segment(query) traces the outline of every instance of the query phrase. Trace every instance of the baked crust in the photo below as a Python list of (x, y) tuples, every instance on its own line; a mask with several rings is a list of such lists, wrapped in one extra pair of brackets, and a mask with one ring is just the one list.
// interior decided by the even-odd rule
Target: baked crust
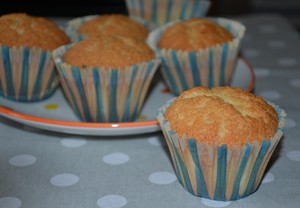
[(160, 39), (158, 43), (158, 47), (162, 49), (169, 49), (187, 51), (196, 51), (200, 49), (204, 49), (210, 47), (229, 42), (234, 39), (233, 35), (231, 33), (221, 26), (208, 19), (202, 19), (194, 18), (189, 20), (176, 23), (165, 30)]
[(240, 89), (226, 86), (227, 87), (217, 87), (210, 89), (202, 87), (198, 87), (184, 92), (179, 96), (165, 112), (165, 118), (169, 121), (171, 129), (181, 137), (185, 135), (188, 138), (194, 138), (200, 143), (205, 142), (214, 145), (220, 146), (225, 144), (229, 147), (237, 146), (241, 146), (247, 143), (253, 143), (255, 140), (259, 142), (263, 140), (267, 140), (275, 134), (278, 124), (278, 116), (274, 108), (267, 103), (260, 97)]
[(17, 47), (25, 46), (26, 47), (36, 47), (41, 48), (44, 50), (52, 50), (62, 45), (70, 43), (69, 39), (66, 35), (55, 23), (48, 19), (43, 17), (36, 17), (28, 15), (24, 13), (11, 13), (0, 17), (0, 44), (10, 47), (16, 46)]
[(82, 24), (78, 30), (79, 32), (88, 37), (91, 37), (103, 34), (104, 35), (114, 35), (123, 36), (141, 39), (145, 40), (147, 38), (149, 31), (141, 24), (136, 21), (133, 20), (128, 16), (117, 14), (113, 14), (109, 15), (101, 15), (96, 18), (86, 22)]
[(155, 56), (153, 51), (150, 48), (145, 42), (137, 39), (125, 37), (117, 36), (102, 35), (100, 36), (86, 39), (75, 44), (64, 54), (63, 61), (73, 66), (77, 66), (81, 68), (92, 67), (96, 66), (106, 68), (124, 68), (131, 65), (140, 63), (148, 61), (156, 57)]

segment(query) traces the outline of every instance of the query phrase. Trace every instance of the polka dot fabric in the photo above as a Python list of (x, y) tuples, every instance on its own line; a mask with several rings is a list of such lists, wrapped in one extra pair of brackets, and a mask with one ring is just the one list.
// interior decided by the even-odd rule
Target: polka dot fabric
[(21, 208), (22, 203), (21, 200), (15, 197), (3, 197), (1, 198), (0, 199), (0, 208)]
[[(242, 43), (241, 52), (244, 59), (252, 65), (256, 78), (254, 93), (277, 104), (288, 112), (284, 137), (278, 145), (262, 178), (262, 182), (255, 193), (241, 200), (224, 202), (197, 197), (187, 192), (181, 185), (176, 176), (174, 167), (167, 150), (167, 145), (161, 132), (128, 136), (79, 136), (70, 134), (54, 133), (35, 128), (24, 126), (0, 116), (0, 208), (61, 208), (87, 207), (104, 208), (138, 208), (195, 207), (202, 208), (233, 207), (246, 208), (253, 207), (262, 208), (267, 207), (278, 208), (285, 207), (290, 208), (299, 207), (299, 201), (296, 194), (299, 193), (300, 151), (299, 133), (300, 115), (300, 57), (299, 36), (287, 20), (280, 16), (274, 15), (250, 15), (239, 19), (247, 26), (246, 35)], [(47, 113), (50, 117), (60, 115), (68, 110), (62, 103), (51, 102), (44, 100), (41, 105), (36, 105), (35, 111)], [(0, 105), (6, 104), (4, 99), (0, 99)], [(167, 96), (166, 91), (162, 91), (161, 96)], [(142, 114), (141, 120), (148, 119)], [(4, 85), (0, 82), (0, 88)]]

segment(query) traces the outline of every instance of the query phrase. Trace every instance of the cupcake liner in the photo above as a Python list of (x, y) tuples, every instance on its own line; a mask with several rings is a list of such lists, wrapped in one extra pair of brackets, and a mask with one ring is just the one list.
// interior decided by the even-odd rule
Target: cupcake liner
[[(71, 40), (73, 42), (77, 42), (82, 40), (85, 38), (78, 30), (82, 24), (98, 17), (100, 16), (98, 15), (90, 15), (88, 16), (80, 17), (69, 21), (67, 24), (66, 31), (65, 31), (67, 35)], [(139, 23), (144, 26), (147, 30), (151, 31), (155, 29), (157, 26), (154, 24), (150, 22), (148, 22), (143, 19), (139, 17), (130, 16), (131, 19)]]
[(0, 95), (7, 98), (11, 100), (27, 102), (39, 101), (44, 99), (50, 96), (54, 92), (57, 87), (59, 83), (56, 73), (55, 66), (51, 58), (51, 51), (42, 51), (42, 49), (35, 48), (21, 47), (14, 47), (10, 48), (6, 46), (0, 45), (1, 48), (0, 53)]
[(73, 67), (63, 62), (62, 59), (63, 54), (73, 45), (69, 45), (63, 46), (53, 51), (53, 58), (58, 70), (61, 84), (67, 99), (74, 111), (79, 116), (81, 120), (91, 122), (121, 122), (134, 121), (138, 116), (145, 99), (150, 83), (160, 63), (159, 59), (155, 59), (148, 62), (130, 66), (124, 69), (108, 69), (96, 67), (81, 69), (77, 67)]
[(179, 181), (187, 191), (194, 195), (215, 200), (225, 201), (241, 199), (255, 192), (260, 184), (267, 165), (273, 153), (283, 134), (285, 124), (286, 112), (272, 103), (268, 103), (273, 106), (279, 117), (278, 126), (277, 131), (274, 136), (260, 143), (255, 141), (253, 144), (247, 143), (241, 148), (237, 147), (227, 148), (226, 144), (219, 146), (213, 146), (206, 143), (197, 143), (196, 139), (183, 137), (181, 138), (171, 130), (169, 123), (164, 117), (164, 113), (174, 100), (173, 98), (158, 110), (157, 117), (160, 124), (168, 146), (177, 176)]
[(197, 86), (212, 87), (229, 85), (234, 72), (236, 62), (241, 40), (243, 38), (245, 31), (245, 27), (238, 22), (232, 20), (221, 18), (210, 18), (210, 19), (227, 29), (235, 38), (230, 42), (205, 49), (189, 52), (185, 51), (167, 50), (164, 49), (160, 50), (157, 46), (159, 40), (164, 31), (169, 27), (179, 22), (179, 21), (172, 22), (165, 25), (152, 31), (148, 37), (147, 42), (156, 53), (156, 55), (162, 59), (162, 67), (161, 69), (163, 77), (167, 85), (174, 94), (177, 95), (186, 90)]
[(161, 1), (153, 0), (126, 0), (126, 4), (128, 12), (132, 16), (137, 16), (142, 18), (157, 25), (161, 26), (168, 22), (172, 21), (177, 20), (189, 19), (193, 17), (202, 17), (206, 16), (209, 8), (210, 8), (211, 2), (207, 0), (159, 0)]

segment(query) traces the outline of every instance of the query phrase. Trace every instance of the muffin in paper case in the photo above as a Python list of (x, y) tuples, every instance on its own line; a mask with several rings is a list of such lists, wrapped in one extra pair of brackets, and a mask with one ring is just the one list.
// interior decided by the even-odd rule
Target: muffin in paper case
[[(87, 16), (79, 17), (68, 21), (65, 31), (68, 36), (71, 40), (73, 42), (77, 42), (82, 40), (86, 37), (78, 31), (81, 25), (91, 20), (95, 19), (101, 15), (89, 15)], [(134, 16), (130, 16), (129, 18), (137, 22), (146, 28), (149, 32), (153, 30), (158, 27), (156, 25), (143, 19), (139, 17)]]
[(210, 0), (159, 0), (161, 1), (153, 0), (126, 0), (127, 9), (130, 15), (140, 17), (159, 26), (161, 26), (169, 22), (176, 20), (180, 20), (189, 19), (195, 17), (202, 17), (206, 16), (211, 4)]
[(39, 101), (47, 98), (54, 92), (57, 87), (59, 83), (56, 71), (55, 66), (51, 58), (51, 51), (43, 51), (42, 49), (33, 47), (13, 47), (11, 48), (0, 44), (1, 49), (0, 52), (0, 95), (11, 100), (27, 102)]
[(282, 138), (285, 124), (286, 114), (284, 110), (273, 104), (269, 103), (276, 111), (278, 115), (278, 127), (274, 136), (260, 143), (255, 141), (253, 144), (248, 143), (241, 147), (235, 146), (229, 149), (226, 144), (219, 146), (214, 146), (207, 143), (198, 143), (194, 138), (179, 137), (171, 128), (168, 121), (164, 118), (164, 114), (167, 108), (171, 105), (175, 98), (173, 98), (158, 110), (157, 114), (157, 118), (162, 129), (172, 160), (178, 180), (187, 191), (194, 195), (214, 200), (224, 201), (237, 200), (246, 197), (256, 191), (260, 184), (267, 165), (277, 145)]
[(78, 115), (81, 120), (89, 122), (125, 122), (134, 121), (138, 116), (143, 105), (151, 81), (160, 63), (159, 59), (154, 59), (147, 62), (126, 67), (126, 69), (93, 67), (81, 69), (79, 67), (75, 67), (63, 62), (62, 58), (63, 54), (74, 44), (62, 46), (53, 51), (52, 56), (58, 70), (59, 79), (66, 97), (74, 112)]
[(179, 22), (180, 21), (174, 21), (152, 31), (147, 38), (147, 43), (156, 53), (157, 57), (161, 58), (162, 64), (161, 71), (164, 79), (167, 85), (173, 94), (177, 95), (186, 90), (198, 86), (210, 87), (230, 85), (233, 76), (240, 46), (240, 44), (245, 32), (245, 26), (236, 21), (224, 18), (208, 18), (211, 20), (227, 29), (234, 37), (232, 41), (222, 44), (217, 45), (212, 47), (191, 52), (178, 50), (167, 50), (158, 48), (158, 43), (164, 31), (169, 27)]

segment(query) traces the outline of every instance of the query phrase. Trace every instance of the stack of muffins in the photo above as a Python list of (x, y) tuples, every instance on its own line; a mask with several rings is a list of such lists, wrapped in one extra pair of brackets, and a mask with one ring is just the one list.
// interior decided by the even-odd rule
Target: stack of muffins
[[(285, 124), (286, 113), (276, 105), (265, 101), (260, 97), (237, 88), (229, 87), (233, 76), (241, 42), (245, 32), (245, 27), (239, 22), (223, 18), (205, 18), (203, 14), (195, 15), (194, 10), (206, 9), (207, 2), (199, 0), (191, 1), (184, 1), (178, 0), (157, 2), (150, 0), (126, 0), (127, 6), (130, 14), (135, 14), (155, 23), (159, 26), (148, 35), (147, 42), (161, 60), (161, 71), (165, 82), (172, 93), (177, 97), (169, 101), (158, 110), (157, 118), (164, 134), (179, 182), (180, 182), (187, 191), (194, 195), (220, 201), (237, 200), (252, 194), (258, 188), (269, 160), (282, 137)], [(150, 11), (145, 8), (151, 7)]]
[(126, 122), (136, 120), (141, 110), (152, 79), (160, 63), (160, 59), (156, 58), (154, 53), (146, 43), (146, 38), (149, 32), (148, 28), (135, 19), (124, 15), (110, 14), (112, 15), (98, 15), (81, 17), (70, 21), (67, 27), (67, 34), (74, 43), (70, 45), (60, 47), (53, 52), (53, 58), (57, 67), (62, 87), (69, 102), (76, 113), (83, 121), (94, 122)]
[(169, 101), (158, 110), (157, 117), (168, 145), (178, 179), (185, 189), (195, 195), (211, 199), (224, 201), (235, 200), (248, 196), (258, 188), (269, 160), (283, 134), (286, 115), (284, 111), (277, 106), (241, 89), (229, 87), (233, 75), (241, 41), (245, 32), (245, 27), (239, 22), (223, 18), (204, 18), (211, 2), (204, 0), (185, 1), (181, 0), (166, 1), (140, 0), (125, 0), (130, 16), (113, 14), (109, 15), (97, 15), (81, 17), (69, 21), (65, 33), (47, 19), (33, 17), (23, 14), (13, 14), (5, 15), (0, 18), (0, 42), (1, 46), (0, 63), (0, 95), (18, 101), (35, 101), (42, 100), (51, 95), (58, 84), (56, 72), (65, 95), (72, 108), (82, 121), (93, 122), (122, 122), (135, 121), (140, 112), (155, 73), (161, 63), (162, 77), (172, 93), (177, 97)]

